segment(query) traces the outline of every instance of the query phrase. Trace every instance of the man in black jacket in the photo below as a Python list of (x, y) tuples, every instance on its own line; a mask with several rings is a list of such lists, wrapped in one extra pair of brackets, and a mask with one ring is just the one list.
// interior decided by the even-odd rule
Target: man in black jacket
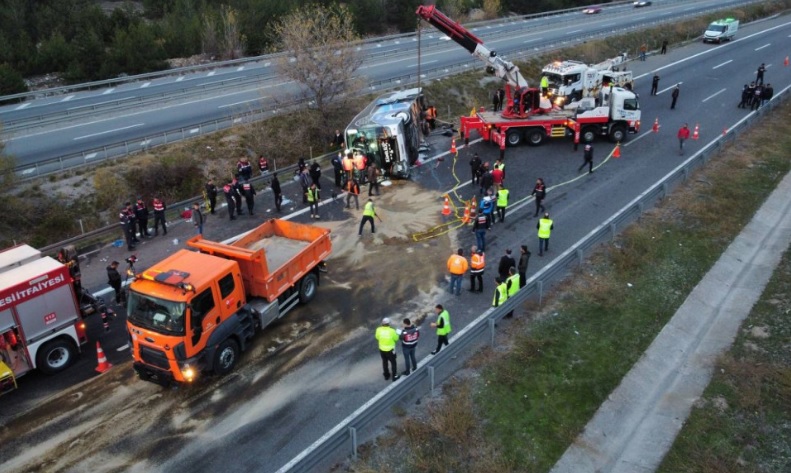
[(499, 262), (498, 269), (498, 274), (503, 282), (509, 277), (509, 271), (511, 267), (516, 267), (516, 263), (514, 259), (511, 255), (511, 249), (506, 249), (504, 254), (501, 258)]
[(281, 206), (283, 198), (280, 183), (277, 176), (277, 173), (275, 172), (271, 181), (270, 186), (274, 195), (274, 199), (277, 212), (281, 212)]

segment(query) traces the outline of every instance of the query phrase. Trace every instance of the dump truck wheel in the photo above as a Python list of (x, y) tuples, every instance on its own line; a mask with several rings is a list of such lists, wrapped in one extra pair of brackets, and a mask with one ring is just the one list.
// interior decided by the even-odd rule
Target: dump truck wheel
[(72, 364), (76, 356), (76, 351), (73, 343), (63, 339), (57, 339), (46, 343), (37, 351), (37, 368), (41, 371), (47, 374), (53, 374), (64, 370)]
[(300, 285), (299, 296), (300, 302), (304, 304), (309, 302), (315, 297), (317, 290), (318, 284), (318, 280), (315, 274), (311, 273), (303, 278)]
[(239, 347), (235, 340), (231, 339), (226, 339), (218, 348), (215, 352), (213, 370), (217, 375), (224, 375), (231, 371), (235, 365), (239, 355)]

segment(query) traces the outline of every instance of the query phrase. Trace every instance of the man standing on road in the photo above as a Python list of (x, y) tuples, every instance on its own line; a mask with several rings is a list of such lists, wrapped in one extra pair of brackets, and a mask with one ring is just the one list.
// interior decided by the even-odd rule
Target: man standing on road
[(481, 212), (479, 212), (476, 217), (473, 223), (472, 231), (475, 233), (477, 246), (480, 251), (485, 251), (486, 233), (489, 229), (488, 220), (486, 216)]
[(510, 268), (516, 266), (516, 262), (512, 256), (512, 253), (510, 249), (506, 249), (504, 254), (501, 258), (498, 265), (498, 274), (501, 280), (505, 281), (508, 277)]
[(203, 216), (200, 210), (200, 206), (198, 202), (194, 202), (192, 207), (193, 207), (191, 215), (191, 220), (196, 230), (196, 235), (203, 235), (203, 227), (204, 223)]
[(741, 95), (741, 100), (739, 104), (738, 103), (738, 108), (746, 108), (747, 104), (749, 103), (751, 91), (748, 85), (746, 84), (745, 84), (742, 90)]
[(443, 345), (447, 346), (449, 343), (448, 336), (451, 331), (450, 317), (448, 311), (440, 304), (435, 305), (435, 312), (438, 317), (437, 322), (433, 322), (430, 324), (432, 328), (436, 328), (438, 337), (436, 349), (430, 353), (433, 355), (439, 353)]
[[(517, 292), (521, 289), (520, 284), (520, 277), (515, 267), (511, 267), (509, 271), (509, 276), (505, 281), (507, 296), (508, 299), (516, 295)], [(513, 317), (513, 311), (511, 311), (504, 317), (509, 318)]]
[(772, 86), (770, 82), (764, 87), (763, 92), (761, 98), (762, 102), (762, 106), (767, 103), (772, 99), (774, 91)]
[(402, 344), (402, 349), (405, 361), (405, 371), (401, 372), (403, 376), (409, 376), (411, 372), (417, 370), (417, 363), (415, 354), (418, 341), (420, 335), (419, 328), (412, 324), (411, 320), (408, 317), (403, 320), (403, 329), (401, 329), (399, 334)]
[(519, 286), (521, 290), (526, 284), (526, 272), (528, 268), (529, 260), (531, 253), (528, 249), (527, 245), (521, 245), (520, 250), (520, 258), (518, 262), (517, 268), (519, 276)]
[(396, 351), (395, 350), (399, 337), (395, 329), (390, 326), (390, 319), (386, 317), (382, 320), (381, 326), (377, 328), (375, 335), (378, 345), (382, 361), (384, 380), (390, 380), (392, 371), (392, 381), (396, 381), (399, 377), (397, 369)]
[(670, 109), (675, 109), (676, 103), (680, 92), (680, 88), (678, 84), (677, 84), (673, 90), (671, 94), (672, 100)]
[(348, 180), (346, 186), (347, 186), (346, 207), (348, 210), (350, 207), (350, 202), (352, 198), (355, 200), (355, 208), (359, 211), (359, 200), (360, 188), (358, 183), (355, 178), (354, 179)]
[(462, 283), (463, 278), (468, 269), (468, 263), (466, 259), (463, 255), (464, 253), (462, 248), (459, 248), (456, 254), (451, 255), (447, 261), (447, 268), (450, 273), (450, 280), (449, 291), (457, 296), (460, 296)]
[(664, 56), (667, 52), (668, 40), (666, 39), (665, 38), (662, 42), (660, 54)]
[(537, 217), (539, 214), (539, 212), (544, 212), (545, 210), (543, 203), (542, 203), (546, 195), (546, 188), (544, 182), (542, 178), (538, 178), (535, 186), (531, 194), (535, 197), (535, 204), (536, 208), (535, 213), (533, 217)]
[(359, 227), (358, 236), (361, 236), (364, 226), (366, 222), (370, 222), (371, 228), (371, 233), (374, 234), (375, 232), (374, 217), (380, 218), (376, 212), (372, 199), (368, 199), (368, 202), (364, 205), (363, 216)]
[(502, 305), (508, 298), (507, 293), (507, 286), (505, 282), (498, 276), (495, 279), (495, 289), (492, 304), (493, 307), (498, 307)]
[(242, 210), (242, 186), (239, 180), (239, 174), (233, 179), (232, 184), (234, 191), (232, 195), (235, 203), (235, 209), (237, 215), (243, 215), (244, 213)]
[(163, 234), (167, 236), (167, 230), (165, 218), (166, 205), (162, 199), (158, 197), (155, 197), (152, 202), (154, 218), (154, 236), (158, 236), (158, 231), (160, 224), (163, 230)]
[(236, 220), (235, 213), (235, 195), (237, 191), (235, 186), (233, 182), (230, 182), (223, 186), (224, 197), (225, 195), (230, 220)]
[(471, 184), (473, 185), (479, 182), (480, 178), (480, 168), (482, 164), (481, 160), (477, 153), (475, 153), (469, 163), (470, 164), (472, 180)]
[[(497, 193), (496, 205), (497, 215), (501, 223), (504, 223), (506, 211), (508, 205), (509, 191), (502, 183)], [(493, 219), (493, 221), (497, 219)]]
[(553, 221), (549, 218), (549, 214), (547, 211), (537, 224), (539, 244), (539, 256), (542, 257), (544, 251), (548, 251), (548, 245), (551, 233), (553, 229)]
[(121, 289), (122, 283), (122, 279), (117, 269), (119, 265), (119, 261), (112, 261), (111, 264), (106, 267), (108, 278), (108, 283), (113, 289), (115, 293), (115, 300), (116, 304), (120, 304), (122, 299), (122, 294)]
[(756, 84), (759, 85), (757, 84), (763, 85), (764, 81), (764, 74), (766, 69), (765, 64), (766, 63), (761, 63), (757, 70)]
[(578, 173), (587, 165), (589, 169), (589, 174), (594, 172), (592, 168), (593, 168), (593, 147), (591, 143), (587, 143), (584, 148), (584, 161), (578, 169)]
[(148, 230), (148, 222), (149, 212), (147, 206), (142, 198), (138, 198), (135, 208), (135, 215), (141, 237), (150, 237)]
[(308, 189), (307, 194), (307, 201), (309, 206), (312, 219), (320, 219), (318, 209), (320, 197), (319, 196), (319, 191), (315, 183), (311, 183)]
[(478, 249), (478, 247), (474, 245), (471, 249), (470, 276), (470, 292), (476, 292), (476, 279), (478, 282), (479, 288), (477, 292), (483, 292), (483, 276), (485, 269), (485, 255), (483, 251)]
[(135, 234), (135, 229), (134, 212), (131, 207), (131, 202), (126, 202), (124, 207), (121, 210), (119, 214), (119, 219), (127, 245), (128, 251), (132, 251), (135, 247), (134, 245), (137, 241)]
[(647, 46), (644, 42), (640, 47), (639, 50), (640, 56), (639, 54), (640, 60), (640, 61), (644, 61), (646, 60)]
[(332, 159), (331, 163), (333, 167), (334, 173), (335, 186), (339, 188), (342, 187), (341, 181), (342, 173), (342, 153), (339, 151), (337, 155)]
[(677, 137), (679, 141), (679, 155), (684, 155), (684, 142), (688, 139), (690, 135), (690, 131), (686, 122), (679, 130), (677, 134)]
[(249, 181), (245, 180), (242, 185), (242, 189), (243, 195), (245, 199), (249, 215), (253, 216), (254, 212), (253, 211), (255, 202), (255, 198), (256, 192), (253, 185)]
[(655, 96), (657, 95), (657, 91), (660, 78), (658, 74), (656, 73), (653, 75), (652, 84), (650, 96)]
[[(209, 179), (205, 186), (206, 199), (208, 200), (209, 204), (209, 208), (211, 215), (215, 214), (216, 205), (216, 201), (218, 193), (218, 190), (212, 179)], [(155, 224), (155, 231), (156, 229), (156, 222)]]
[(277, 171), (273, 175), (272, 180), (270, 184), (270, 187), (272, 191), (274, 196), (274, 200), (277, 212), (281, 212), (281, 206), (283, 198), (280, 184), (279, 180), (277, 176)]

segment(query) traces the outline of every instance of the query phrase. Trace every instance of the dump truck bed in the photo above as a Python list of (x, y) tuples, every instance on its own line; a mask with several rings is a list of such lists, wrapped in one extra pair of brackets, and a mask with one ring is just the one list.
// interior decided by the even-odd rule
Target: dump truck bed
[(331, 254), (330, 230), (324, 228), (276, 219), (270, 219), (241, 238), (229, 244), (208, 241), (199, 236), (191, 238), (188, 242), (188, 246), (198, 249), (203, 253), (234, 260), (239, 263), (248, 296), (265, 298), (271, 302), (293, 285)]

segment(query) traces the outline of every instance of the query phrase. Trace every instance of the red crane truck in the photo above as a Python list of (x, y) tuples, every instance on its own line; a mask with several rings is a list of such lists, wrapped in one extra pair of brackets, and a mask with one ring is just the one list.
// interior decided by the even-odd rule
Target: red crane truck
[(503, 151), (506, 145), (515, 146), (525, 141), (534, 146), (540, 145), (547, 137), (574, 136), (575, 143), (592, 141), (596, 136), (606, 136), (615, 142), (625, 141), (628, 133), (638, 133), (640, 126), (640, 111), (637, 96), (629, 90), (619, 87), (604, 87), (598, 97), (588, 97), (576, 102), (574, 109), (563, 109), (556, 107), (536, 88), (530, 88), (516, 65), (504, 59), (484, 46), (483, 41), (439, 11), (433, 6), (419, 6), (416, 12), (418, 16), (431, 24), (467, 50), (475, 57), (487, 64), (487, 71), (502, 79), (506, 84), (506, 96), (502, 112), (477, 111), (468, 116), (461, 117), (461, 132), (467, 145), (472, 131), (477, 131), (484, 140), (496, 142)]
[(141, 379), (165, 385), (175, 382), (193, 382), (202, 372), (227, 373), (235, 366), (240, 352), (246, 349), (255, 333), (281, 317), (299, 303), (307, 303), (315, 297), (324, 260), (331, 254), (330, 230), (323, 228), (273, 218), (230, 244), (214, 242), (196, 236), (187, 241), (187, 245), (199, 251), (180, 250), (137, 275), (129, 287), (127, 310), (128, 326), (132, 341), (133, 366)]

